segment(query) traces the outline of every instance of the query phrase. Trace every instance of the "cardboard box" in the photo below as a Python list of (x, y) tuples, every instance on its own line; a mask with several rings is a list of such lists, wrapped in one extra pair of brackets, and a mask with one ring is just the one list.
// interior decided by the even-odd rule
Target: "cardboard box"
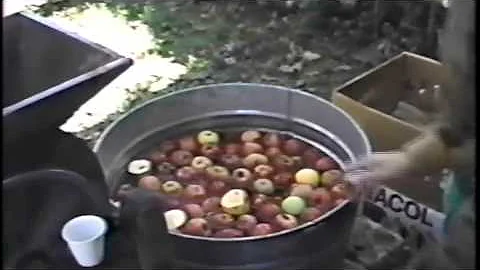
[[(379, 152), (399, 149), (402, 145), (420, 135), (422, 127), (399, 119), (387, 113), (397, 106), (399, 100), (406, 96), (401, 91), (406, 91), (405, 82), (407, 81), (421, 84), (424, 88), (431, 88), (435, 85), (441, 86), (447, 84), (449, 76), (446, 68), (437, 61), (408, 52), (404, 52), (349, 81), (334, 90), (332, 99), (334, 104), (350, 114), (358, 123), (366, 133), (370, 140), (373, 150)], [(437, 182), (443, 177), (439, 174), (426, 179), (408, 179), (412, 181), (393, 181), (380, 189), (370, 198), (375, 204), (381, 207), (391, 215), (401, 218), (406, 223), (420, 227), (424, 231), (440, 231), (444, 217), (441, 212), (442, 206), (442, 191)], [(377, 103), (379, 107), (369, 107), (360, 102), (371, 89), (381, 93), (382, 100)], [(411, 183), (416, 183), (413, 187)]]
[(407, 142), (419, 135), (421, 131), (421, 126), (416, 126), (410, 123), (403, 121), (381, 111), (377, 108), (363, 105), (360, 101), (369, 90), (374, 89), (381, 91), (383, 100), (382, 104), (393, 107), (397, 104), (402, 93), (405, 89), (405, 81), (411, 81), (417, 83), (421, 83), (425, 88), (430, 89), (435, 85), (443, 85), (448, 79), (448, 71), (437, 61), (408, 52), (404, 52), (370, 70), (352, 79), (334, 90), (332, 100), (334, 104), (347, 112), (356, 120), (366, 133), (370, 140), (374, 151), (387, 151), (397, 149)]

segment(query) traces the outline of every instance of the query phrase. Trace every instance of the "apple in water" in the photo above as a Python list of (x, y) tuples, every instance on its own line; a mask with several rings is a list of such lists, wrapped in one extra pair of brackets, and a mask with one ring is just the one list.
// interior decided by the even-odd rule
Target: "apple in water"
[(267, 195), (263, 194), (257, 194), (259, 193), (252, 195), (252, 199), (251, 201), (252, 207), (254, 210), (258, 210), (262, 205), (268, 202), (269, 198)]
[(282, 171), (288, 171), (292, 170), (295, 166), (295, 162), (291, 157), (284, 155), (278, 155), (273, 158), (273, 165), (277, 170)]
[(234, 155), (240, 155), (242, 151), (242, 146), (240, 144), (234, 143), (229, 143), (224, 146), (224, 150), (225, 154)]
[(263, 143), (266, 147), (270, 147), (277, 148), (277, 149), (281, 146), (282, 142), (282, 140), (278, 134), (274, 133), (267, 133), (263, 138)]
[(232, 172), (233, 184), (231, 184), (237, 188), (246, 188), (250, 186), (252, 182), (253, 178), (252, 174), (248, 169), (244, 168), (237, 168)]
[(188, 137), (181, 138), (178, 142), (179, 147), (181, 150), (185, 150), (191, 152), (196, 152), (198, 149), (199, 148), (197, 142), (195, 138), (191, 136), (186, 136)]
[(217, 196), (221, 196), (226, 193), (229, 189), (229, 187), (226, 182), (219, 180), (215, 180), (211, 182), (210, 182), (208, 186), (208, 189), (211, 194)]
[(260, 205), (258, 209), (256, 211), (256, 218), (263, 222), (268, 222), (272, 221), (277, 214), (281, 213), (281, 208), (277, 205), (273, 203), (267, 203)]
[(344, 175), (342, 171), (335, 169), (333, 170), (329, 170), (322, 173), (321, 177), (321, 181), (322, 185), (327, 187), (331, 187), (342, 180), (343, 176)]
[(258, 131), (253, 130), (249, 130), (244, 132), (241, 134), (241, 141), (245, 143), (248, 142), (255, 142), (262, 138), (262, 134)]
[(159, 175), (166, 176), (164, 175), (169, 175), (173, 174), (175, 170), (175, 166), (172, 164), (168, 162), (162, 162), (156, 166), (156, 169)]
[(244, 236), (244, 232), (241, 230), (236, 229), (232, 228), (226, 228), (228, 229), (223, 229), (218, 231), (214, 233), (213, 237), (220, 238), (235, 238), (242, 237)]
[(292, 173), (288, 172), (282, 172), (275, 175), (272, 180), (276, 187), (287, 188), (294, 182), (294, 177)]
[(306, 148), (306, 145), (302, 142), (296, 139), (288, 139), (290, 140), (286, 140), (283, 145), (283, 149), (286, 154), (292, 156), (296, 156), (301, 155)]
[(169, 161), (168, 160), (168, 155), (163, 152), (159, 151), (155, 151), (150, 154), (149, 159), (153, 164), (157, 165), (163, 162)]
[(296, 172), (295, 177), (295, 181), (300, 184), (308, 184), (314, 187), (318, 186), (320, 182), (320, 177), (319, 173), (315, 170), (309, 168), (305, 168)]
[(259, 165), (264, 164), (268, 164), (269, 159), (268, 158), (268, 157), (262, 154), (257, 153), (253, 153), (251, 154), (250, 154), (243, 159), (243, 163), (246, 168), (251, 169), (252, 169)]
[(191, 152), (183, 150), (176, 150), (170, 155), (170, 159), (171, 163), (177, 166), (185, 166), (190, 165), (193, 159), (193, 155)]
[(256, 217), (252, 215), (248, 214), (244, 214), (244, 215), (239, 216), (236, 221), (235, 226), (236, 228), (245, 232), (249, 232), (253, 230), (253, 229), (257, 224), (258, 222)]
[(315, 165), (315, 169), (321, 172), (327, 171), (330, 170), (337, 169), (338, 166), (334, 160), (328, 157), (322, 157), (317, 161)]
[(258, 179), (253, 182), (253, 188), (259, 193), (265, 194), (270, 195), (268, 194), (273, 194), (275, 190), (275, 187), (272, 181), (268, 179), (262, 178)]
[(268, 158), (273, 159), (275, 157), (284, 154), (281, 151), (281, 149), (277, 147), (270, 147), (265, 150), (265, 154)]
[(251, 235), (254, 236), (262, 236), (267, 235), (273, 233), (273, 229), (271, 225), (267, 223), (260, 223), (256, 225), (251, 232)]
[(308, 201), (310, 206), (325, 208), (330, 206), (332, 202), (332, 198), (329, 191), (327, 189), (323, 188), (315, 188), (310, 194), (309, 200)]
[(182, 167), (176, 171), (175, 175), (179, 181), (180, 181), (183, 183), (189, 183), (196, 179), (198, 176), (197, 170), (190, 166), (186, 166)]
[(191, 167), (192, 167), (199, 171), (205, 170), (208, 167), (212, 166), (213, 164), (212, 160), (207, 157), (203, 156), (197, 156), (192, 159)]
[(197, 141), (202, 145), (217, 145), (220, 141), (220, 137), (218, 134), (218, 133), (208, 130), (203, 130), (205, 131), (201, 131), (197, 136)]
[(182, 193), (183, 189), (183, 187), (179, 182), (175, 181), (167, 181), (163, 183), (162, 186), (163, 191), (167, 194), (174, 195), (178, 195)]
[(311, 185), (307, 184), (295, 184), (293, 185), (292, 185), (290, 193), (291, 196), (297, 196), (302, 198), (307, 199), (309, 198), (312, 191), (313, 191), (313, 187)]
[(199, 236), (208, 236), (211, 232), (208, 226), (208, 221), (203, 218), (192, 218), (180, 229), (182, 233), (190, 235)]
[(150, 175), (149, 175), (141, 178), (138, 183), (138, 186), (145, 189), (154, 191), (158, 191), (161, 189), (161, 185), (162, 185), (160, 181), (157, 177)]
[(314, 167), (317, 161), (321, 158), (322, 158), (322, 154), (317, 150), (313, 148), (309, 148), (302, 154), (302, 158), (305, 164), (310, 167)]
[(164, 212), (164, 216), (168, 231), (169, 230), (173, 230), (178, 228), (182, 226), (186, 223), (188, 218), (186, 213), (182, 210), (178, 209), (174, 209)]
[(211, 180), (229, 181), (231, 177), (230, 171), (226, 168), (222, 166), (212, 165), (214, 166), (207, 167), (205, 171), (208, 178)]
[(204, 157), (205, 156), (213, 160), (219, 158), (222, 153), (222, 152), (221, 148), (215, 145), (203, 145), (200, 150), (200, 151)]
[(204, 216), (205, 214), (205, 213), (202, 207), (198, 204), (185, 204), (183, 208), (190, 218), (199, 218)]
[(283, 211), (289, 214), (294, 215), (298, 215), (302, 213), (306, 207), (306, 205), (305, 200), (300, 197), (296, 196), (289, 196), (283, 200), (281, 204)]
[(241, 157), (235, 154), (224, 154), (220, 156), (220, 163), (227, 168), (231, 170), (233, 170), (237, 168), (242, 167), (243, 163), (243, 161)]
[(230, 228), (233, 228), (235, 224), (235, 220), (232, 215), (225, 213), (217, 213), (208, 217), (207, 220), (211, 229), (218, 230)]
[(220, 197), (209, 197), (202, 202), (202, 208), (204, 212), (205, 213), (209, 213), (211, 212), (216, 213), (221, 212), (221, 208), (220, 201), (221, 201)]
[(333, 198), (336, 199), (346, 199), (348, 195), (348, 191), (347, 186), (343, 183), (338, 183), (340, 184), (335, 184), (331, 189), (330, 191)]
[(205, 188), (203, 186), (195, 184), (190, 184), (192, 185), (187, 185), (184, 191), (184, 194), (187, 199), (201, 200), (202, 199), (206, 198), (207, 193), (206, 192)]
[(304, 210), (304, 211), (300, 216), (300, 220), (302, 220), (304, 222), (312, 221), (320, 217), (323, 213), (321, 210), (315, 207), (309, 207)]
[(247, 142), (243, 144), (243, 153), (246, 157), (247, 156), (254, 153), (264, 154), (264, 150), (263, 146), (257, 143), (251, 142)]
[(296, 227), (297, 225), (298, 227), (298, 221), (296, 217), (290, 214), (282, 213), (280, 214), (278, 214), (275, 218), (275, 224), (279, 227), (283, 229), (291, 229)]
[(177, 149), (177, 144), (173, 141), (164, 141), (160, 144), (159, 149), (159, 151), (167, 154)]
[(250, 211), (250, 207), (248, 194), (245, 190), (241, 189), (232, 189), (223, 195), (220, 203), (224, 212), (228, 213), (232, 215), (240, 215), (248, 213)]

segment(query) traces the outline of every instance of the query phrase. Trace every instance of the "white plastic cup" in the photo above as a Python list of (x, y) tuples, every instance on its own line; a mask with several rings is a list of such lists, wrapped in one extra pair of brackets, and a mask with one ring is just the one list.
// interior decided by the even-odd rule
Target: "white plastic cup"
[(61, 234), (64, 241), (66, 241), (70, 250), (78, 264), (84, 267), (92, 267), (98, 265), (103, 261), (104, 255), (105, 234), (108, 226), (105, 220), (100, 217), (92, 215), (84, 215), (73, 218), (63, 226)]

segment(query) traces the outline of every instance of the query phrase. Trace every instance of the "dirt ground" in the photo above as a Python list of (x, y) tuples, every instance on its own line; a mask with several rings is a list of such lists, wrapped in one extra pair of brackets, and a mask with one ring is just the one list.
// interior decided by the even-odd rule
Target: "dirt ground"
[[(281, 85), (301, 89), (329, 99), (334, 88), (400, 52), (405, 50), (436, 58), (436, 32), (443, 20), (444, 11), (440, 4), (421, 1), (359, 1), (342, 4), (337, 1), (130, 1), (111, 1), (107, 6), (129, 20), (139, 20), (147, 24), (158, 41), (158, 46), (149, 53), (175, 57), (177, 62), (186, 63), (189, 57), (194, 56), (197, 60), (187, 73), (164, 90), (150, 94), (138, 95), (131, 100), (130, 107), (161, 94), (198, 85), (227, 82), (251, 82)], [(46, 5), (36, 12), (47, 16), (54, 11), (73, 6), (80, 8), (88, 2), (78, 1), (63, 1)], [(80, 137), (92, 142), (109, 123), (118, 117), (118, 112), (102, 123), (79, 133)]]

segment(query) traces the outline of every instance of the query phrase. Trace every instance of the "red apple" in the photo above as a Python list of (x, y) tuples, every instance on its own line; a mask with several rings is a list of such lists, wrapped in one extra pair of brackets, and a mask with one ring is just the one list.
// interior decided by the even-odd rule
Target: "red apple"
[(251, 235), (254, 236), (262, 236), (267, 235), (273, 233), (273, 229), (271, 225), (267, 223), (260, 223), (256, 225), (251, 232)]
[(315, 188), (310, 194), (308, 201), (308, 202), (310, 206), (319, 207), (324, 207), (327, 205), (331, 205), (332, 201), (332, 198), (330, 194), (327, 189), (323, 188)]
[(275, 175), (272, 180), (277, 187), (286, 188), (287, 188), (294, 182), (294, 178), (291, 172), (282, 172)]
[(168, 153), (167, 154), (177, 149), (177, 146), (175, 142), (171, 141), (165, 141), (161, 143), (159, 147), (159, 150), (164, 153)]
[(174, 170), (175, 170), (175, 166), (172, 164), (168, 162), (162, 162), (156, 166), (156, 169), (159, 175), (168, 175), (173, 174)]
[(169, 197), (165, 200), (165, 204), (164, 204), (168, 210), (177, 209), (180, 207), (181, 207), (181, 203), (179, 199), (177, 198)]
[(244, 166), (249, 169), (253, 169), (254, 168), (258, 165), (263, 164), (268, 164), (268, 157), (262, 154), (256, 153), (252, 153), (244, 158), (243, 161)]
[(157, 177), (149, 175), (141, 178), (138, 183), (138, 186), (145, 189), (155, 191), (159, 191), (161, 188), (161, 184), (160, 180)]
[(187, 185), (184, 191), (184, 195), (186, 199), (200, 200), (205, 199), (207, 194), (205, 189), (203, 186), (199, 185), (195, 185), (191, 184), (193, 185)]
[(270, 147), (265, 150), (265, 155), (271, 159), (272, 159), (277, 156), (282, 155), (281, 149), (277, 147)]
[(255, 226), (256, 226), (258, 222), (256, 217), (252, 215), (248, 214), (244, 214), (244, 215), (239, 216), (236, 221), (235, 226), (236, 228), (241, 230), (245, 232), (249, 232), (252, 231)]
[(163, 162), (169, 161), (168, 160), (168, 156), (164, 153), (160, 151), (154, 151), (154, 152), (150, 154), (149, 159), (153, 164), (157, 165)]
[(289, 139), (284, 142), (283, 147), (284, 152), (288, 155), (295, 156), (301, 155), (304, 150), (305, 152), (306, 145), (302, 142), (296, 139)]
[(189, 183), (193, 182), (198, 175), (198, 174), (197, 170), (190, 166), (186, 166), (182, 167), (175, 172), (175, 175), (180, 182), (185, 183)]
[(224, 181), (218, 180), (214, 180), (208, 185), (208, 189), (211, 194), (217, 196), (222, 196), (224, 193), (228, 191), (230, 187)]
[(231, 228), (226, 228), (228, 229), (223, 229), (218, 231), (214, 233), (213, 237), (220, 238), (233, 238), (242, 237), (244, 236), (244, 232), (240, 230)]
[(202, 146), (200, 152), (201, 150), (202, 155), (207, 157), (213, 160), (219, 158), (222, 153), (221, 149), (218, 146), (214, 145), (207, 144)]
[(204, 216), (205, 214), (205, 213), (201, 206), (197, 204), (185, 204), (183, 208), (190, 218), (200, 218)]
[(348, 190), (345, 184), (341, 183), (337, 184), (336, 184), (331, 188), (330, 193), (334, 199), (343, 199), (347, 198), (348, 194)]
[(213, 163), (208, 157), (202, 156), (197, 156), (193, 158), (191, 165), (194, 168), (198, 171), (202, 171), (209, 167), (213, 165)]
[(336, 198), (333, 205), (334, 207), (337, 206), (345, 201), (345, 199), (341, 198), (337, 199)]
[(237, 155), (241, 154), (242, 150), (242, 146), (239, 144), (234, 143), (230, 143), (226, 145), (225, 144), (224, 151), (227, 154), (233, 155)]
[(305, 164), (301, 156), (294, 156), (290, 157), (292, 158), (294, 164), (293, 166), (293, 170), (297, 171), (298, 170), (299, 170), (304, 167), (305, 167)]
[(295, 166), (295, 162), (294, 161), (291, 157), (284, 155), (279, 155), (273, 158), (273, 165), (277, 170), (282, 171), (289, 171), (293, 170)]
[(185, 166), (190, 165), (193, 159), (193, 156), (191, 152), (183, 150), (175, 150), (170, 156), (170, 162), (175, 165), (178, 166)]
[(328, 157), (322, 157), (317, 161), (315, 165), (315, 169), (321, 172), (322, 172), (335, 169), (338, 167), (335, 161), (332, 159)]
[(304, 210), (304, 211), (300, 216), (300, 220), (302, 220), (304, 222), (312, 221), (320, 217), (323, 213), (321, 210), (315, 207), (309, 207)]
[(246, 157), (247, 156), (251, 154), (256, 153), (262, 154), (264, 151), (264, 149), (260, 144), (252, 142), (247, 142), (243, 144), (243, 153)]
[(275, 216), (275, 220), (274, 221), (275, 225), (283, 229), (291, 229), (296, 227), (297, 225), (298, 227), (298, 222), (296, 217), (292, 215), (284, 213), (283, 213)]
[(231, 176), (230, 171), (226, 168), (222, 166), (219, 166), (215, 165), (213, 166), (207, 167), (205, 171), (207, 178), (211, 180), (216, 180), (225, 181), (227, 182), (231, 180)]
[(206, 236), (210, 234), (210, 230), (208, 226), (208, 222), (205, 219), (201, 218), (195, 218), (191, 219), (180, 229), (182, 233), (188, 234), (189, 235), (202, 236)]
[(253, 180), (253, 176), (251, 172), (248, 169), (244, 168), (238, 168), (233, 171), (232, 174), (233, 181), (232, 185), (236, 188), (247, 188), (251, 185)]
[(178, 142), (179, 148), (190, 152), (195, 152), (197, 151), (199, 147), (197, 143), (196, 138), (192, 136), (188, 136), (188, 137), (181, 138)]
[(309, 167), (315, 167), (316, 162), (321, 158), (322, 158), (322, 154), (317, 150), (313, 148), (307, 148), (309, 149), (305, 150), (302, 156), (302, 158), (305, 164)]
[(267, 147), (272, 147), (277, 148), (281, 146), (282, 142), (282, 140), (278, 134), (274, 133), (267, 133), (263, 138), (263, 144)]
[(322, 173), (321, 178), (321, 182), (323, 186), (330, 187), (338, 183), (342, 180), (343, 176), (344, 175), (342, 171), (333, 169), (335, 170), (329, 170)]
[(256, 212), (256, 215), (257, 219), (263, 222), (268, 222), (272, 221), (277, 214), (281, 213), (281, 208), (277, 205), (273, 203), (265, 203), (260, 206)]
[(212, 229), (219, 230), (223, 229), (232, 228), (235, 224), (235, 220), (232, 215), (225, 213), (217, 213), (210, 216), (209, 216), (207, 220), (209, 225)]
[(272, 166), (264, 164), (260, 164), (255, 167), (254, 170), (255, 175), (259, 178), (270, 178), (270, 176), (274, 173), (274, 169)]
[(258, 210), (262, 205), (267, 203), (269, 199), (269, 198), (267, 195), (263, 194), (254, 194), (252, 197), (251, 201), (252, 203), (252, 207), (254, 210)]
[(212, 213), (210, 212), (216, 213), (221, 212), (221, 208), (220, 201), (221, 201), (220, 197), (209, 197), (202, 202), (202, 207), (205, 213)]
[(248, 142), (255, 142), (262, 138), (262, 134), (258, 131), (253, 130), (249, 130), (244, 132), (241, 134), (241, 141), (245, 143)]
[(231, 170), (241, 167), (243, 164), (242, 158), (240, 156), (233, 154), (224, 154), (220, 156), (220, 163), (227, 168)]
[(309, 198), (313, 190), (313, 188), (311, 185), (307, 184), (293, 184), (291, 187), (290, 195), (293, 196), (297, 196), (302, 198), (307, 199)]

